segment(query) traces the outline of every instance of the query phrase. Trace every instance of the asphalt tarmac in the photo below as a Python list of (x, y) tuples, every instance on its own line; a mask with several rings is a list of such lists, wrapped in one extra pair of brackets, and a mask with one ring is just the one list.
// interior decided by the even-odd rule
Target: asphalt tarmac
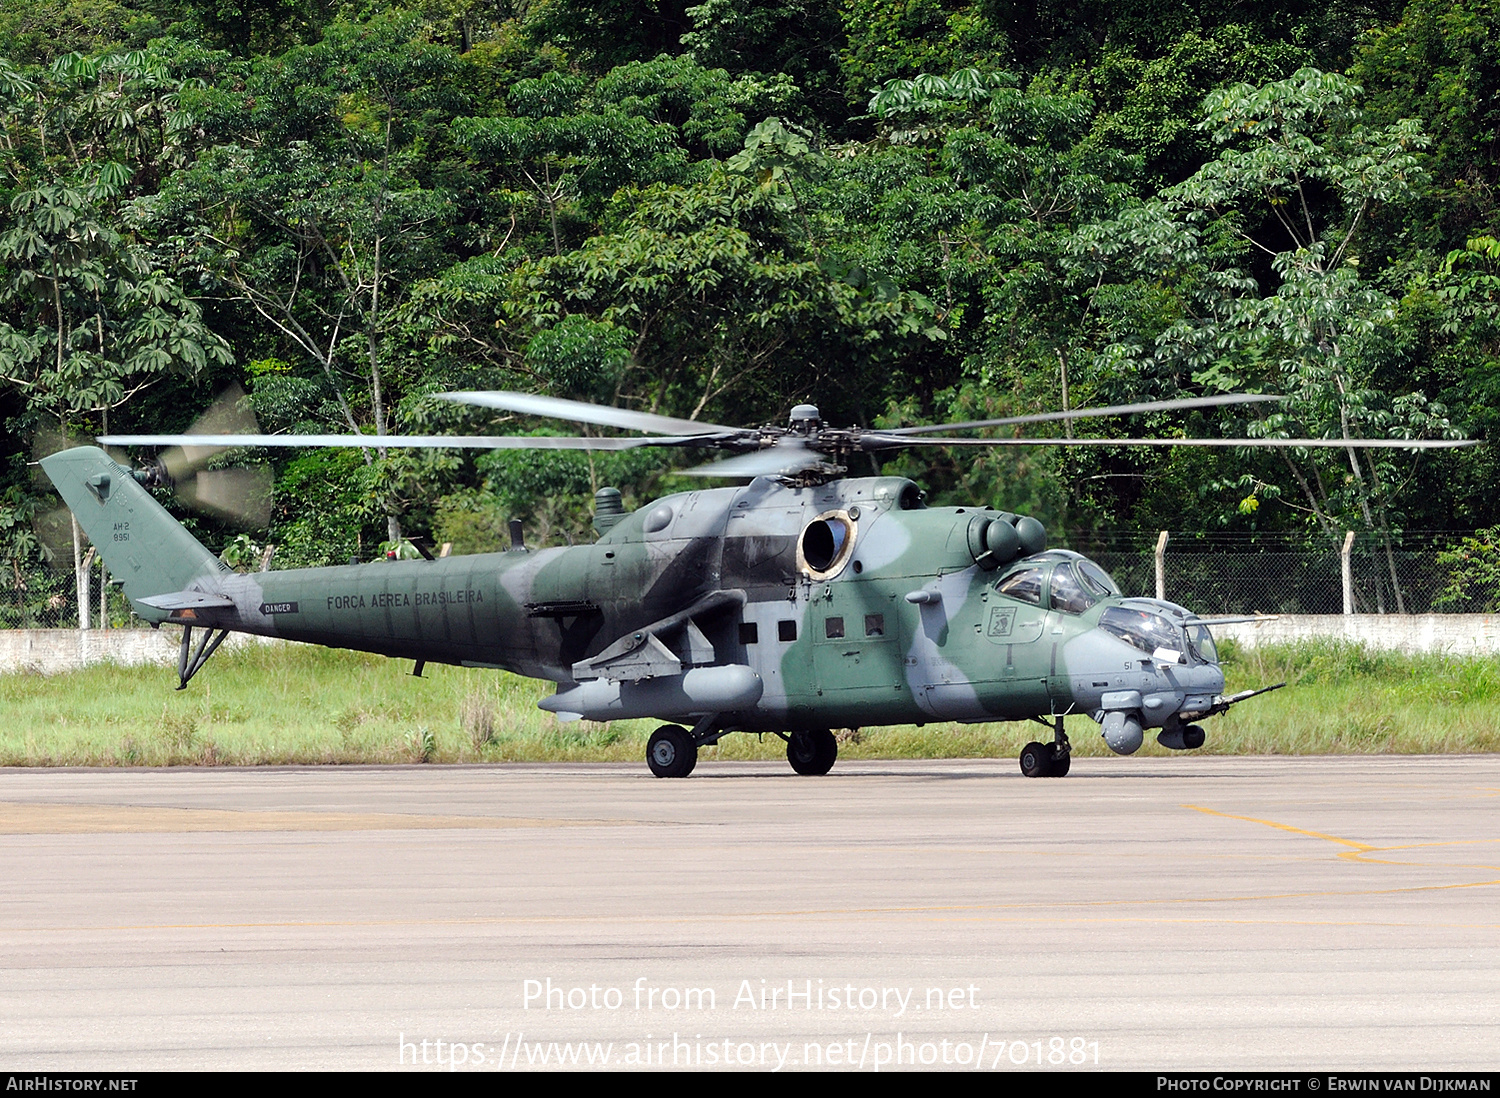
[(1500, 760), (1494, 757), (1077, 759), (1066, 779), (1022, 779), (1014, 760), (840, 763), (827, 778), (796, 777), (784, 765), (702, 762), (689, 780), (653, 780), (643, 764), (136, 770), (0, 771), (0, 1059), (8, 1070), (107, 1071), (201, 1068), (524, 1070), (576, 1059), (578, 1066), (1025, 1070), (1491, 1070), (1500, 1064)]

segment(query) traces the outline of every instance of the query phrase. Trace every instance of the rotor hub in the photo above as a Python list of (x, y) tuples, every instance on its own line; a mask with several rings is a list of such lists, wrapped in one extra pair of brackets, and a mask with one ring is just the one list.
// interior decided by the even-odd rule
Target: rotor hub
[(820, 412), (817, 406), (810, 404), (799, 404), (791, 409), (789, 420), (789, 427), (793, 432), (803, 435), (811, 435), (817, 432), (822, 426), (822, 422)]

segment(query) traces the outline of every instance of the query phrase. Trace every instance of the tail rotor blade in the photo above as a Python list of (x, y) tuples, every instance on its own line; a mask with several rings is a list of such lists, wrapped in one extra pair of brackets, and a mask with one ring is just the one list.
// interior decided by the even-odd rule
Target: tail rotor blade
[(269, 527), (272, 498), (272, 472), (267, 466), (249, 466), (202, 471), (179, 486), (177, 494), (184, 504), (217, 517), (260, 529)]
[[(259, 433), (258, 422), (241, 387), (236, 382), (223, 390), (212, 403), (193, 423), (185, 434), (200, 435), (251, 435)], [(159, 459), (172, 480), (180, 483), (206, 467), (221, 450), (212, 446), (175, 446), (161, 453)]]

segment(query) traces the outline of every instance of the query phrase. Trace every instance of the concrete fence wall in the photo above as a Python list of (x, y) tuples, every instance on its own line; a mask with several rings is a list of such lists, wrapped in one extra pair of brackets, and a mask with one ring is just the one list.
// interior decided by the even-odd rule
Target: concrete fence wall
[(1311, 639), (1338, 639), (1375, 649), (1398, 650), (1410, 653), (1439, 653), (1460, 656), (1500, 655), (1500, 615), (1475, 614), (1367, 615), (1283, 615), (1257, 622), (1212, 627), (1215, 637), (1232, 639), (1244, 646), (1293, 642)]
[[(1374, 648), (1468, 656), (1500, 654), (1500, 615), (1456, 614), (1455, 615), (1285, 615), (1256, 622), (1213, 627), (1214, 635), (1248, 646), (1321, 638), (1340, 639)], [(181, 630), (170, 626), (159, 630), (126, 629), (78, 631), (70, 629), (0, 630), (0, 673), (56, 674), (96, 663), (111, 662), (122, 665), (175, 664), (178, 657)], [(230, 634), (223, 648), (259, 643), (285, 643), (241, 634)]]
[[(0, 673), (26, 672), (47, 675), (74, 670), (90, 664), (110, 662), (128, 666), (150, 664), (176, 665), (182, 636), (180, 628), (169, 627), (158, 630), (146, 629), (77, 630), (73, 629), (20, 629), (0, 630)], [(284, 643), (244, 634), (230, 634), (220, 650), (256, 643)]]

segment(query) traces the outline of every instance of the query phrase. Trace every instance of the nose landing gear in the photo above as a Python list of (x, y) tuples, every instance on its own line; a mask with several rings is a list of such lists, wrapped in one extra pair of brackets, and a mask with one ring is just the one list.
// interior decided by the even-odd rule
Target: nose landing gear
[[(1071, 746), (1064, 729), (1063, 716), (1056, 715), (1053, 722), (1054, 734), (1053, 742), (1049, 744), (1033, 741), (1023, 748), (1019, 760), (1022, 773), (1027, 777), (1063, 777), (1069, 772), (1071, 759)], [(1040, 723), (1047, 724), (1040, 718), (1034, 718)]]

